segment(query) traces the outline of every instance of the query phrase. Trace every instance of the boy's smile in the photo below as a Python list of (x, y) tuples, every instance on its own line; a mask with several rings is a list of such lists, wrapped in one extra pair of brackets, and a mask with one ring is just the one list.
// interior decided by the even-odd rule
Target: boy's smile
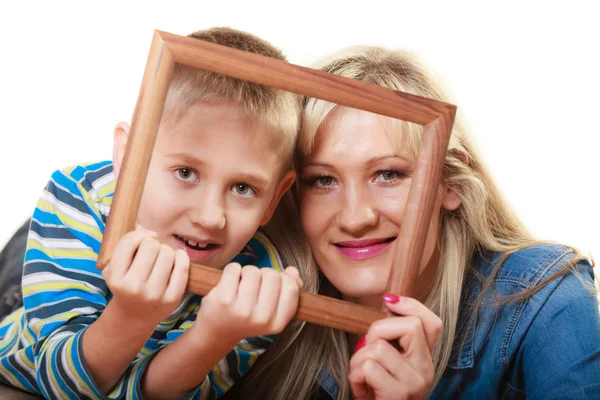
[(220, 244), (214, 242), (209, 239), (198, 239), (187, 236), (181, 236), (174, 233), (173, 237), (177, 240), (176, 247), (183, 249), (187, 253), (191, 260), (198, 262), (203, 262), (207, 259), (219, 248)]
[[(138, 215), (137, 222), (145, 228), (156, 232), (160, 241), (173, 247), (184, 249), (192, 261), (219, 268), (230, 262), (251, 238), (259, 227), (268, 221), (280, 197), (293, 182), (293, 173), (286, 174), (282, 180), (283, 163), (276, 155), (277, 149), (261, 136), (267, 135), (264, 125), (246, 115), (234, 104), (209, 104), (199, 103), (179, 114), (174, 112), (162, 122), (154, 149)], [(118, 126), (115, 135), (115, 160), (119, 160), (118, 149), (126, 143), (126, 132), (118, 133)], [(115, 171), (120, 167), (120, 163), (115, 162)]]

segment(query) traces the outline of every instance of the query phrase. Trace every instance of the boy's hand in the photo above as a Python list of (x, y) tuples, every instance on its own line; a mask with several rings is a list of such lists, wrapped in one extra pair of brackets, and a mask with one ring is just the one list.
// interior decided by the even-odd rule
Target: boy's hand
[(138, 322), (142, 325), (155, 326), (171, 314), (181, 302), (184, 294), (188, 279), (190, 262), (188, 255), (182, 250), (175, 250), (168, 246), (160, 243), (156, 238), (156, 234), (139, 227), (136, 231), (129, 232), (119, 241), (109, 264), (103, 271), (103, 276), (113, 295), (109, 305), (129, 322)]
[(225, 267), (219, 284), (206, 295), (202, 300), (197, 319), (193, 329), (197, 330), (196, 337), (211, 340), (218, 338), (223, 341), (227, 341), (233, 346), (244, 338), (261, 335), (280, 333), (288, 324), (297, 310), (300, 290), (302, 283), (297, 269), (293, 267), (288, 267), (283, 274), (270, 268), (260, 269), (254, 266), (241, 267), (238, 263), (230, 263)]

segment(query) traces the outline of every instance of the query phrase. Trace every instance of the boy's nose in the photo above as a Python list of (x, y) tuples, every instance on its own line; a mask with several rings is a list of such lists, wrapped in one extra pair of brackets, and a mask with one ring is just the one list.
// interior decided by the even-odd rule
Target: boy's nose
[(198, 202), (196, 206), (188, 212), (189, 218), (193, 224), (198, 225), (207, 230), (220, 230), (224, 229), (226, 222), (225, 210), (220, 199), (214, 198), (216, 196), (208, 196), (202, 201)]
[(190, 214), (192, 214), (190, 218), (193, 224), (198, 225), (207, 230), (221, 230), (225, 227), (226, 223), (225, 215), (222, 209), (214, 208), (210, 209), (206, 208), (202, 210)]

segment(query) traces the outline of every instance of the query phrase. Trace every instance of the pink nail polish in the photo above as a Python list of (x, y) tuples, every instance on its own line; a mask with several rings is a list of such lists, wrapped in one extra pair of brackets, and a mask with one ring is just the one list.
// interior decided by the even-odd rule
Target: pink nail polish
[(361, 349), (361, 348), (365, 346), (366, 342), (366, 336), (363, 336), (359, 341), (356, 346), (355, 348), (355, 352), (356, 352)]
[(383, 295), (383, 299), (387, 302), (393, 304), (397, 303), (400, 301), (400, 297), (396, 295), (387, 293)]

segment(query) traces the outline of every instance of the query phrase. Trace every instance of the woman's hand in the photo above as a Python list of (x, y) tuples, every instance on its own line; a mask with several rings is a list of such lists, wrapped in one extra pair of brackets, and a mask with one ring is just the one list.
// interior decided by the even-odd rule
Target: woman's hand
[(349, 381), (355, 398), (359, 400), (374, 400), (423, 399), (429, 390), (434, 378), (434, 370), (432, 360), (432, 352), (442, 328), (442, 323), (439, 317), (415, 299), (386, 294), (384, 298), (387, 306), (391, 311), (399, 316), (379, 320), (372, 324), (367, 334), (357, 345), (357, 350), (351, 359)]

